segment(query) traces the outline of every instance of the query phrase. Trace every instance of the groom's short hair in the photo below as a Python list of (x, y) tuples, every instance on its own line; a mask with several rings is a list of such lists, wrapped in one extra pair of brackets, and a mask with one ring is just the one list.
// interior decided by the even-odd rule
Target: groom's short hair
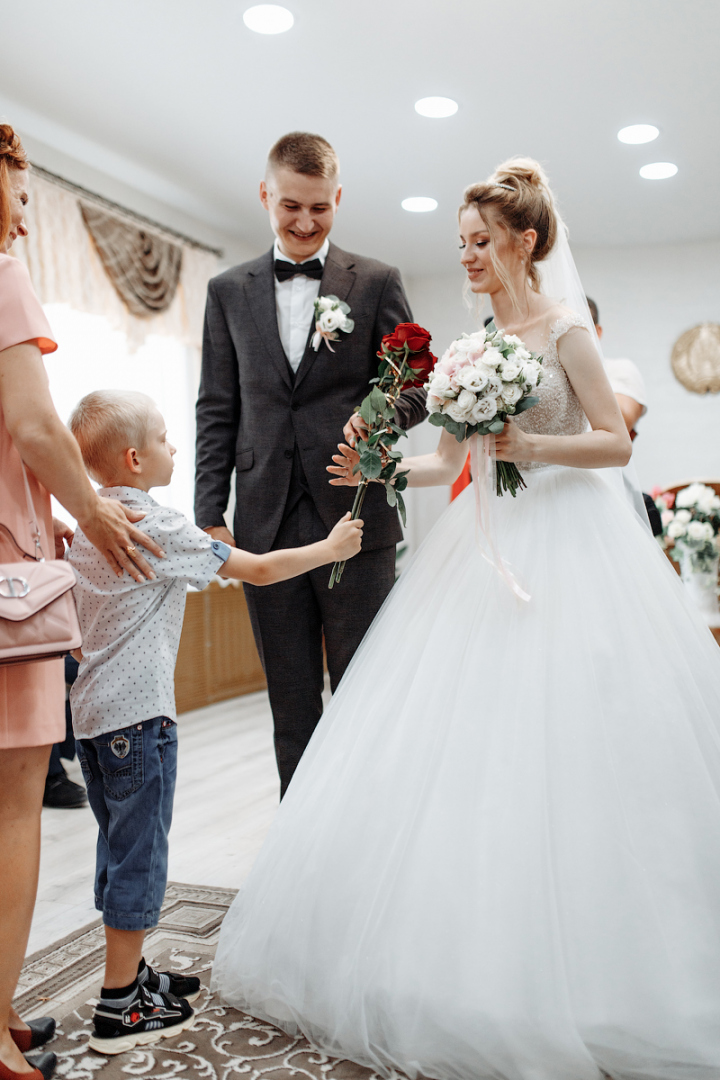
[(292, 132), (280, 138), (273, 146), (268, 154), (267, 170), (268, 174), (276, 169), (282, 168), (306, 175), (336, 180), (339, 175), (339, 161), (335, 151), (328, 141), (319, 135), (305, 132)]

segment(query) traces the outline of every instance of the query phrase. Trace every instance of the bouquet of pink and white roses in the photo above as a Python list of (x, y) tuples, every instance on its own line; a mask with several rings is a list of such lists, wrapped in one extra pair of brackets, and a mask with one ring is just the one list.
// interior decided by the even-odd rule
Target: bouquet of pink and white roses
[[(536, 404), (540, 399), (532, 393), (542, 380), (542, 355), (531, 353), (517, 336), (501, 333), (492, 322), (482, 331), (464, 335), (453, 342), (432, 371), (426, 384), (429, 420), (432, 425), (445, 427), (460, 442), (475, 434), (482, 436), (501, 433), (508, 417), (519, 414)], [(503, 495), (503, 489), (515, 496), (518, 489), (527, 486), (514, 463), (497, 461), (497, 496)]]

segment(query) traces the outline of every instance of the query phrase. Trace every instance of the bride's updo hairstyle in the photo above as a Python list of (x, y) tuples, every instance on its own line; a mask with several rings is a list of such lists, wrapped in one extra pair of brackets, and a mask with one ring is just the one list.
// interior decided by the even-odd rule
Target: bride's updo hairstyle
[(553, 198), (546, 175), (539, 163), (530, 158), (514, 157), (501, 164), (485, 182), (470, 185), (464, 192), (464, 201), (459, 210), (459, 215), (474, 205), (487, 227), (491, 238), (491, 258), (498, 276), (514, 300), (516, 299), (507, 271), (497, 258), (495, 250), (495, 232), (498, 227), (505, 229), (521, 251), (520, 237), (523, 232), (530, 229), (536, 232), (537, 238), (528, 262), (528, 276), (531, 287), (538, 292), (540, 282), (537, 264), (546, 258), (554, 247), (557, 234), (557, 220)]
[(11, 126), (6, 124), (0, 124), (0, 247), (4, 246), (10, 227), (10, 169), (28, 169), (27, 157), (19, 138)]

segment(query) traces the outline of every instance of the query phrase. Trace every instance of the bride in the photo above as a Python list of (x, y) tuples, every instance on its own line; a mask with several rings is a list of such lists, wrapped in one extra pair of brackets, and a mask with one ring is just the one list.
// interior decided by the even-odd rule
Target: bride
[[(473, 489), (452, 503), (423, 544), (373, 623), (313, 737), (250, 876), (224, 921), (212, 985), (227, 1002), (292, 1033), (302, 1031), (317, 1048), (378, 1070), (448, 1080), (598, 1080), (604, 1071), (618, 1080), (717, 1080), (720, 1068), (720, 655), (712, 636), (687, 603), (681, 583), (643, 523), (607, 476), (630, 457), (630, 442), (603, 369), (562, 226), (541, 168), (531, 161), (516, 158), (467, 191), (459, 216), (463, 260), (472, 292), (490, 296), (497, 325), (545, 356), (539, 404), (506, 425), (494, 448), (498, 459), (518, 462), (528, 489), (491, 500), (497, 546), (531, 599), (520, 599), (478, 549)], [(436, 453), (404, 460), (411, 485), (449, 484), (460, 471), (468, 449), (443, 431)], [(354, 484), (355, 451), (341, 446), (332, 483)]]

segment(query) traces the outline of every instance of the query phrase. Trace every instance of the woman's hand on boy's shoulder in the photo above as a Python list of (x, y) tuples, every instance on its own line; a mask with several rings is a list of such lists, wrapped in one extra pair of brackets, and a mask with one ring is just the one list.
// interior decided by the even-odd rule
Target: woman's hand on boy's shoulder
[(118, 577), (126, 570), (137, 583), (155, 579), (156, 575), (136, 545), (140, 546), (159, 558), (165, 558), (165, 553), (158, 543), (131, 523), (142, 520), (146, 514), (126, 507), (114, 499), (98, 496), (94, 508), (94, 512), (89, 520), (80, 523), (83, 532), (89, 541), (103, 554)]

